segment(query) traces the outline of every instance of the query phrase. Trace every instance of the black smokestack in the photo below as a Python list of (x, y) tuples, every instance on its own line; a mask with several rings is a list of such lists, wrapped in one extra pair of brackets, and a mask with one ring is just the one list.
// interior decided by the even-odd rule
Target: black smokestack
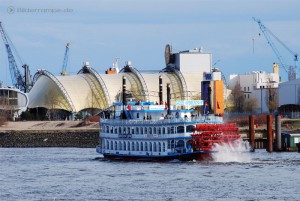
[(159, 104), (162, 104), (163, 102), (163, 91), (162, 78), (163, 77), (159, 76)]
[(170, 85), (168, 82), (167, 87), (167, 107), (168, 105), (167, 114), (170, 115), (171, 115), (170, 108), (170, 101), (171, 97), (170, 90)]
[(125, 119), (125, 112), (126, 98), (126, 78), (124, 75), (122, 78), (122, 96), (123, 110), (122, 118)]
[(123, 105), (126, 105), (126, 78), (124, 75), (122, 78), (122, 99)]

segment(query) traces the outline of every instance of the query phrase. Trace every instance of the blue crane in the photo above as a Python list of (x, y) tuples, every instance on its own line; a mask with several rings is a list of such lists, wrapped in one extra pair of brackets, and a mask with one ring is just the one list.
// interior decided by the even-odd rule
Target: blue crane
[(61, 75), (63, 75), (63, 76), (67, 75), (66, 69), (68, 64), (69, 54), (70, 43), (67, 43), (65, 52), (64, 57), (62, 68)]
[[(10, 72), (12, 84), (17, 88), (25, 92), (29, 92), (30, 88), (32, 85), (31, 78), (28, 65), (24, 64), (23, 63), (12, 43), (10, 39), (6, 33), (2, 25), (2, 22), (0, 22), (0, 30), (8, 56), (8, 59)], [(24, 69), (25, 71), (25, 76), (22, 75), (18, 67), (17, 63), (13, 54), (12, 48), (18, 57), (19, 61)]]
[[(281, 66), (288, 74), (288, 80), (292, 80), (296, 79), (296, 72), (297, 68), (298, 54), (294, 52), (274, 34), (273, 34), (271, 30), (269, 30), (265, 25), (264, 26), (260, 20), (253, 17), (253, 20), (258, 23), (260, 29), (263, 33), (268, 43), (274, 52)], [(281, 45), (291, 54), (293, 55), (294, 59), (293, 59), (295, 63), (294, 66), (290, 66), (287, 68), (283, 61), (282, 57), (278, 49), (275, 45), (272, 39), (272, 37)]]

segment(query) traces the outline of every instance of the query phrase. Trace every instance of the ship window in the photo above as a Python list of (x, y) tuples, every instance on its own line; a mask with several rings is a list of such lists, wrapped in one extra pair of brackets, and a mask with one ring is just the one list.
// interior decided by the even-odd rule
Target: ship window
[(123, 145), (123, 150), (127, 151), (125, 150), (127, 150), (126, 147), (126, 142), (124, 140)]
[(136, 127), (136, 134), (139, 134), (139, 127)]
[(163, 142), (162, 147), (162, 152), (165, 152), (165, 142)]
[(188, 125), (186, 128), (186, 132), (193, 132), (194, 130), (194, 126), (192, 125)]
[(135, 151), (135, 142), (131, 142), (132, 147), (132, 151)]
[(134, 134), (134, 128), (132, 128), (132, 130), (131, 134)]
[(8, 90), (1, 90), (1, 94), (0, 95), (4, 97), (8, 97)]
[(167, 133), (170, 134), (171, 132), (171, 128), (169, 126), (167, 129)]
[(163, 151), (161, 150), (162, 146), (161, 148), (161, 142), (158, 142), (158, 152), (159, 152)]
[(17, 92), (15, 91), (10, 91), (9, 96), (11, 98), (17, 98)]
[(14, 106), (18, 105), (18, 103), (17, 99), (9, 99), (9, 105)]
[(174, 148), (174, 140), (170, 140), (169, 142), (168, 140), (168, 149), (170, 149)]
[(153, 151), (156, 152), (157, 152), (157, 143), (155, 141), (153, 144)]
[(111, 127), (110, 132), (111, 133), (113, 133), (113, 127)]
[(143, 141), (142, 143), (141, 141), (140, 146), (141, 151), (143, 151)]
[(174, 133), (174, 129), (173, 125), (170, 129), (170, 133), (173, 134)]
[(177, 129), (177, 133), (184, 133), (184, 126), (178, 126)]
[(130, 127), (127, 128), (127, 133), (130, 134)]
[(156, 134), (156, 127), (153, 128), (153, 133)]
[(140, 129), (141, 134), (143, 134), (143, 127), (141, 127), (141, 131)]
[(147, 127), (143, 128), (146, 130), (144, 130), (145, 134), (149, 133), (147, 131)]
[(123, 130), (123, 134), (126, 134), (126, 128), (124, 126)]
[(115, 141), (115, 148), (113, 149), (118, 150), (117, 143), (117, 141)]
[(149, 130), (149, 134), (152, 134), (152, 128), (150, 126)]
[(137, 113), (137, 118), (139, 118), (139, 113)]
[(183, 140), (179, 140), (177, 143), (177, 146), (175, 147), (184, 148), (185, 143), (184, 142)]
[(109, 126), (106, 126), (106, 132), (109, 133)]
[(161, 127), (159, 127), (158, 129), (158, 133), (160, 136), (161, 132)]
[(119, 145), (118, 149), (121, 150), (122, 150), (122, 145), (121, 141), (119, 141)]
[(109, 141), (106, 141), (106, 149), (109, 149)]
[(162, 135), (163, 134), (167, 133), (165, 131), (165, 127), (163, 127), (162, 131)]
[(149, 142), (149, 151), (152, 152), (152, 142)]
[(128, 141), (127, 146), (128, 151), (130, 151), (130, 141), (129, 143)]
[(136, 142), (136, 151), (139, 151), (139, 144), (140, 143)]
[(119, 134), (122, 134), (121, 127), (119, 127)]
[(119, 133), (118, 132), (117, 128), (115, 128), (115, 134)]
[(110, 149), (113, 150), (113, 141), (110, 141)]
[(186, 144), (187, 149), (190, 151), (192, 147), (191, 142), (189, 141), (187, 141)]
[(149, 143), (145, 142), (145, 151), (148, 151), (148, 144)]

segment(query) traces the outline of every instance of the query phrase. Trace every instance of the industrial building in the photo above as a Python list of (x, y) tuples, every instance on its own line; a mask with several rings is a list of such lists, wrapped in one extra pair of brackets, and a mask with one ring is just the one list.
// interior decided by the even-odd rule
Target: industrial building
[(19, 90), (14, 87), (2, 87), (1, 82), (0, 84), (0, 110), (2, 111), (6, 111), (8, 114), (13, 120), (18, 117), (22, 112), (26, 110), (29, 103), (29, 100), (27, 94)]
[[(201, 81), (203, 81), (203, 72), (211, 73), (212, 67), (212, 57), (211, 53), (204, 53), (199, 49), (195, 49), (172, 54), (171, 46), (167, 45), (165, 50), (166, 66), (165, 68), (156, 73), (142, 73), (134, 67), (129, 60), (126, 64), (120, 71), (117, 69), (110, 69), (104, 74), (100, 74), (90, 66), (89, 62), (85, 62), (83, 66), (76, 75), (62, 76), (56, 76), (44, 69), (38, 70), (33, 79), (34, 85), (29, 94), (30, 102), (28, 108), (37, 108), (41, 107), (50, 110), (57, 110), (64, 111), (70, 119), (74, 118), (74, 114), (81, 113), (84, 115), (93, 115), (94, 111), (98, 112), (106, 109), (112, 106), (114, 102), (118, 102), (122, 101), (122, 79), (126, 78), (126, 99), (129, 101), (149, 101), (159, 104), (159, 89), (160, 85), (159, 81), (160, 77), (162, 81), (162, 93), (163, 101), (166, 102), (166, 84), (169, 83), (171, 90), (171, 104), (175, 104), (178, 100), (201, 100)], [(211, 108), (213, 108), (214, 102), (216, 98), (211, 98)], [(220, 99), (218, 105), (224, 104)], [(224, 92), (214, 93), (217, 94), (222, 93), (222, 97)]]
[(300, 79), (294, 79), (296, 80), (287, 81), (279, 84), (279, 113), (283, 115), (292, 118), (300, 118)]
[(244, 95), (244, 99), (247, 100), (254, 98), (258, 104), (257, 106), (256, 112), (267, 113), (269, 112), (268, 102), (268, 98), (264, 98), (268, 95), (269, 90), (273, 89), (277, 91), (279, 85), (280, 79), (279, 72), (279, 68), (278, 64), (273, 63), (273, 71), (272, 73), (268, 73), (263, 71), (254, 71), (250, 73), (244, 74), (239, 75), (235, 74), (230, 75), (228, 85), (229, 90), (233, 90), (236, 85), (240, 84), (242, 90)]

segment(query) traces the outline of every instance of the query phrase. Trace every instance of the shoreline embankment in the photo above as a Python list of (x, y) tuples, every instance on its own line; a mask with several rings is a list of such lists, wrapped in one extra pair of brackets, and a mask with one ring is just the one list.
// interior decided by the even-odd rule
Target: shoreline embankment
[(99, 138), (99, 122), (75, 121), (17, 121), (15, 122), (8, 122), (0, 127), (0, 147), (67, 147), (71, 147), (94, 148), (98, 144)]
[(0, 131), (0, 147), (16, 147), (20, 148), (31, 147), (67, 147), (90, 148), (95, 148), (98, 143), (99, 139), (99, 133), (98, 129), (92, 129), (88, 130), (26, 130), (22, 131), (18, 130)]

